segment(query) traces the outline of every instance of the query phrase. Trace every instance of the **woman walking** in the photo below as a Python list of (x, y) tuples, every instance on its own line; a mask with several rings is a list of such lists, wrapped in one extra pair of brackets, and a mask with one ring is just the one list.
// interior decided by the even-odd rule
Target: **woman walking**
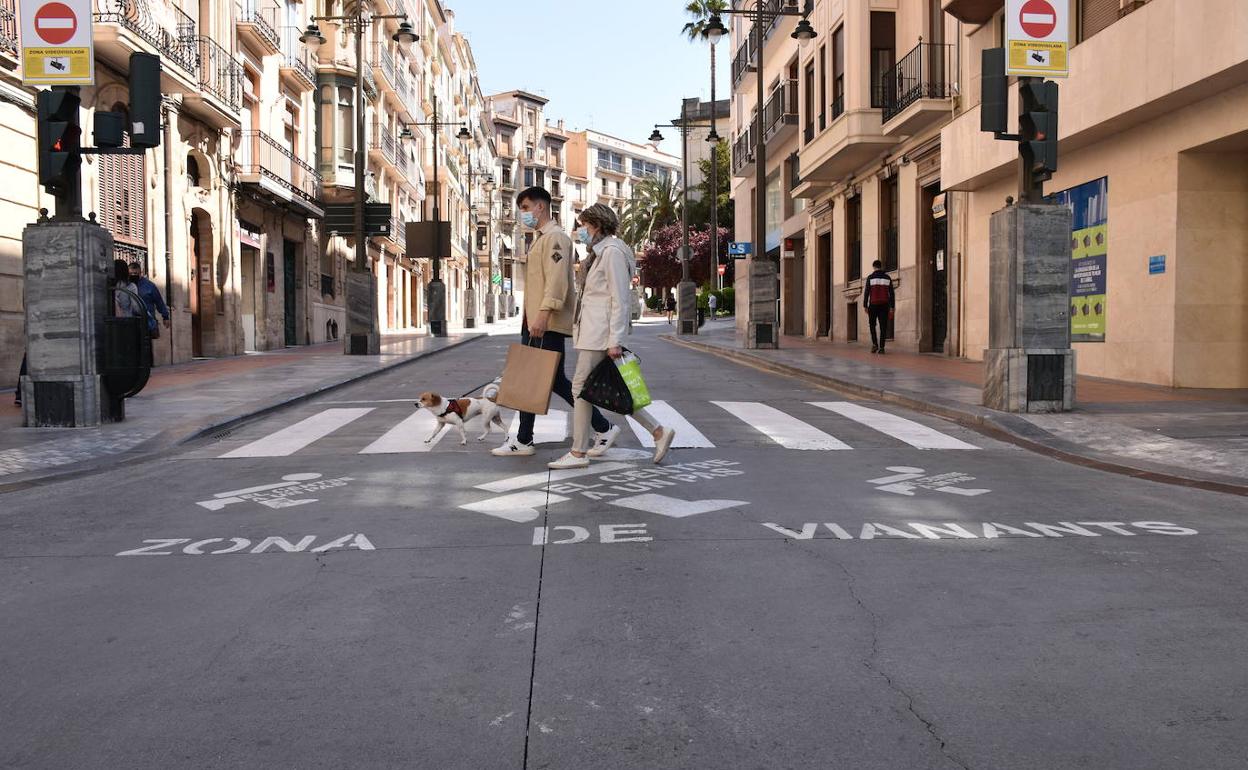
[[(588, 457), (602, 453), (590, 448), (593, 437), (591, 426), (592, 405), (579, 396), (592, 370), (607, 357), (617, 359), (623, 354), (621, 340), (629, 332), (631, 285), (635, 262), (632, 250), (616, 236), (619, 223), (616, 213), (604, 204), (595, 204), (580, 214), (577, 238), (588, 246), (588, 255), (581, 267), (580, 288), (573, 329), (573, 345), (578, 354), (572, 389), (575, 395), (573, 442), (572, 450), (559, 459), (548, 464), (551, 469), (588, 467)], [(661, 425), (642, 407), (633, 413), (633, 418), (651, 433), (655, 442), (654, 463), (660, 462), (668, 452), (675, 434), (673, 429)]]

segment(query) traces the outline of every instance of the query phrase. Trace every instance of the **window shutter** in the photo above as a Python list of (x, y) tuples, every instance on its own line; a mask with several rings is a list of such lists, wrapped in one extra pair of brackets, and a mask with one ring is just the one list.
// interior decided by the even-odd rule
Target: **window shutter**
[(1080, 42), (1086, 40), (1113, 24), (1119, 17), (1119, 0), (1082, 0), (1080, 7)]
[[(100, 155), (99, 212), (100, 220), (116, 239), (138, 245), (146, 245), (144, 169), (145, 156), (127, 155)], [(124, 136), (123, 147), (130, 147), (129, 133)]]

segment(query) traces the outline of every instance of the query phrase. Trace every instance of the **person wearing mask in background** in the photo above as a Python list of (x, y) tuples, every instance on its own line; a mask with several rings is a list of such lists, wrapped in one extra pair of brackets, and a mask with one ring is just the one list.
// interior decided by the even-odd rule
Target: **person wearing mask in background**
[(114, 260), (114, 297), (117, 317), (146, 317), (147, 313), (142, 300), (138, 297), (137, 287), (129, 281), (130, 275), (128, 263), (124, 260)]
[[(892, 317), (895, 304), (895, 298), (892, 280), (888, 273), (883, 270), (882, 261), (876, 260), (873, 263), (873, 271), (864, 283), (863, 305), (868, 315), (872, 346), (872, 353), (884, 354), (887, 329), (887, 323)], [(877, 324), (879, 329), (877, 338)]]
[[(607, 357), (616, 359), (623, 355), (622, 338), (630, 332), (631, 281), (636, 264), (632, 250), (615, 235), (618, 228), (618, 217), (613, 210), (602, 204), (594, 204), (579, 215), (578, 239), (589, 247), (587, 257), (582, 266), (574, 321), (573, 344), (578, 354), (572, 389), (576, 395), (572, 451), (547, 465), (551, 470), (588, 467), (589, 457), (600, 456), (606, 449), (595, 445), (590, 434), (592, 405), (579, 395), (591, 372)], [(658, 463), (667, 455), (676, 431), (660, 425), (644, 407), (631, 414), (633, 418), (651, 433), (655, 442), (654, 462)]]
[[(518, 194), (517, 200), (522, 226), (537, 231), (537, 237), (529, 251), (525, 271), (526, 278), (521, 335), (522, 344), (528, 345), (531, 339), (539, 340), (541, 349), (559, 352), (560, 357), (552, 390), (570, 405), (574, 404), (572, 385), (564, 370), (565, 340), (571, 335), (576, 300), (573, 273), (574, 254), (572, 241), (550, 215), (551, 194), (542, 187), (529, 187)], [(533, 432), (536, 415), (520, 411), (518, 434), (491, 451), (496, 457), (534, 455)], [(609, 422), (596, 408), (591, 414), (595, 449), (605, 452), (615, 441), (620, 429)]]
[(142, 267), (137, 263), (129, 263), (129, 279), (136, 287), (136, 291), (147, 306), (149, 313), (149, 330), (152, 338), (157, 338), (161, 335), (155, 313), (159, 313), (163, 320), (164, 327), (168, 329), (170, 325), (170, 313), (157, 286), (144, 275)]

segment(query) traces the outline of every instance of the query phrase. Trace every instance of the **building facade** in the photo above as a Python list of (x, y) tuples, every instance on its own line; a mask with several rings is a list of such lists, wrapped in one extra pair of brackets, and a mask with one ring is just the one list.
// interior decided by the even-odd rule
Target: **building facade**
[[(95, 144), (90, 131), (95, 110), (128, 111), (128, 63), (131, 52), (155, 53), (162, 59), (162, 145), (142, 155), (84, 155), (83, 208), (114, 234), (117, 258), (142, 264), (171, 309), (171, 328), (153, 343), (157, 365), (337, 340), (345, 333), (344, 272), (355, 257), (353, 234), (324, 228), (325, 207), (355, 200), (355, 35), (338, 22), (321, 22), (325, 45), (306, 45), (299, 40), (311, 17), (349, 13), (340, 1), (246, 0), (229, 3), (188, 0), (131, 0), (125, 3), (98, 3), (94, 15), (95, 85), (81, 89), (83, 145)], [(369, 266), (377, 276), (379, 326), (383, 332), (412, 332), (427, 326), (425, 288), (431, 277), (430, 260), (407, 255), (404, 223), (432, 217), (433, 130), (425, 124), (435, 115), (451, 124), (438, 133), (442, 217), (453, 225), (449, 259), (444, 261), (449, 321), (458, 325), (465, 318), (470, 269), (473, 285), (489, 281), (488, 263), (498, 252), (492, 237), (473, 245), (476, 229), (470, 209), (495, 163), (495, 139), (468, 40), (454, 30), (454, 14), (438, 0), (395, 0), (377, 12), (405, 14), (422, 40), (411, 46), (392, 41), (399, 20), (373, 20), (364, 33), (366, 196), (392, 206), (390, 233), (368, 239)], [(0, 0), (0, 156), (5, 193), (0, 196), (0, 388), (15, 384), (24, 345), (21, 230), (52, 202), (37, 183), (35, 89), (21, 86), (15, 2)], [(477, 294), (478, 319), (485, 301)]]
[[(810, 19), (819, 35), (804, 47), (789, 38), (794, 20), (773, 22), (765, 47), (768, 258), (779, 261), (781, 325), (785, 333), (852, 343), (867, 339), (860, 283), (878, 258), (894, 278), (898, 305), (890, 333), (894, 348), (981, 360), (988, 338), (988, 220), (1009, 195), (1017, 196), (1017, 145), (979, 132), (981, 51), (1004, 43), (1003, 0), (901, 0), (897, 2), (816, 0)], [(1080, 373), (1114, 379), (1186, 387), (1248, 387), (1248, 285), (1240, 255), (1248, 252), (1248, 224), (1231, 212), (1245, 210), (1245, 138), (1248, 134), (1248, 36), (1234, 0), (1070, 0), (1072, 31), (1069, 77), (1061, 81), (1060, 169), (1044, 189), (1076, 210), (1071, 269), (1090, 289), (1072, 285), (1072, 326)], [(733, 27), (733, 159), (738, 241), (751, 238), (754, 196), (752, 119), (756, 100), (748, 22), (738, 19)], [(1145, 72), (1121, 64), (1136, 46), (1149, 49), (1151, 63)]]
[[(710, 102), (696, 98), (684, 99), (683, 119), (681, 114), (672, 119), (670, 123), (680, 126), (685, 119), (694, 127), (690, 129), (687, 143), (689, 160), (688, 169), (691, 198), (700, 198), (705, 177), (701, 170), (703, 162), (709, 162), (713, 155), (714, 142), (709, 141), (713, 117), (715, 133), (721, 140), (732, 135), (731, 99), (716, 100), (714, 111)], [(680, 141), (679, 129), (676, 129), (676, 141)]]

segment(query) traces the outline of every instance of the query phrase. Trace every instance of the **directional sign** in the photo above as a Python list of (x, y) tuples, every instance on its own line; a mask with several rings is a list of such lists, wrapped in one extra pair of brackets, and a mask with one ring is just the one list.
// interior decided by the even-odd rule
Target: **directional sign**
[(1064, 78), (1068, 73), (1069, 31), (1069, 4), (1064, 0), (1007, 0), (1006, 15), (1007, 74), (1017, 76)]
[(728, 254), (735, 258), (743, 258), (752, 254), (752, 243), (748, 242), (729, 242)]
[[(329, 204), (325, 206), (324, 229), (328, 232), (335, 232), (341, 235), (351, 235), (355, 229), (355, 209), (352, 203), (344, 204)], [(370, 236), (385, 236), (390, 234), (392, 213), (389, 203), (367, 202), (365, 206), (365, 233)]]
[(26, 85), (94, 85), (93, 47), (91, 5), (89, 0), (25, 0), (20, 4), (21, 22), (21, 42), (22, 82)]

